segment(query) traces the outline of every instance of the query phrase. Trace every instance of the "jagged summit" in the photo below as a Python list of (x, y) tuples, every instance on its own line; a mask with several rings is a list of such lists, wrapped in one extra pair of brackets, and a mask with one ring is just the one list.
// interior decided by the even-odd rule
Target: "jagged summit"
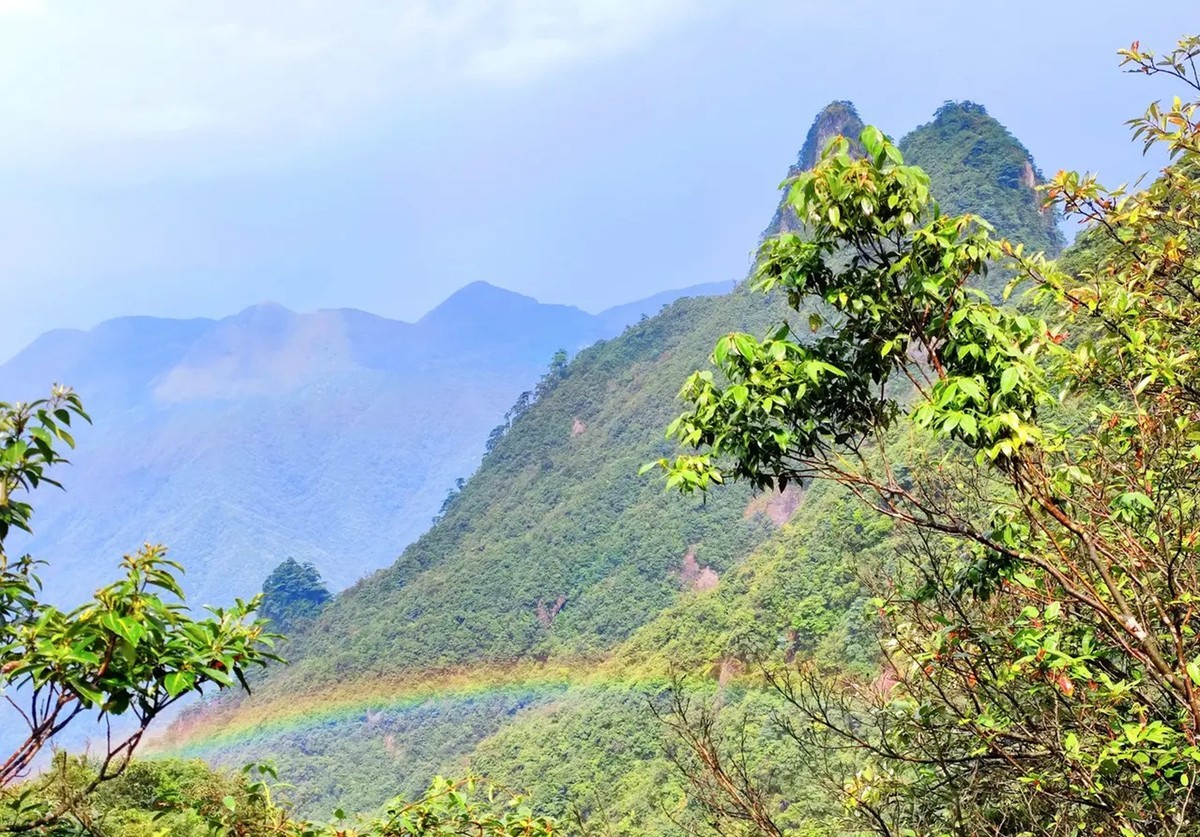
[[(989, 220), (1000, 234), (1055, 255), (1063, 247), (1063, 237), (1054, 214), (1044, 208), (1036, 187), (1045, 181), (1029, 150), (982, 105), (971, 101), (945, 101), (935, 112), (932, 120), (908, 133), (899, 143), (907, 162), (922, 167), (930, 176), (932, 189), (945, 213), (959, 214), (971, 211)], [(831, 139), (839, 134), (855, 141), (865, 125), (852, 102), (835, 100), (817, 114), (794, 164), (789, 169), (788, 178), (813, 167)], [(773, 219), (763, 233), (764, 238), (797, 229), (797, 219), (782, 197)]]
[(818, 113), (807, 134), (796, 161), (789, 173), (793, 175), (814, 167), (821, 153), (830, 140), (839, 135), (844, 136), (856, 143), (859, 136), (865, 126), (854, 104), (847, 100), (832, 101)]
[[(847, 100), (835, 100), (818, 112), (808, 132), (795, 162), (788, 170), (789, 179), (814, 166), (828, 143), (836, 136), (845, 136), (857, 145), (857, 138), (865, 126), (853, 103)], [(798, 223), (795, 214), (785, 203), (785, 192), (770, 223), (761, 235), (764, 239), (780, 233), (797, 229)]]

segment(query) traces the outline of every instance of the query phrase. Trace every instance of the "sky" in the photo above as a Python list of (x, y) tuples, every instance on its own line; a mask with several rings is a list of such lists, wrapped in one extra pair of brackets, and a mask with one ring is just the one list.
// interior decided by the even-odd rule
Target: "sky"
[(851, 99), (865, 120), (898, 137), (926, 120), (945, 99), (981, 102), (1029, 148), (1042, 170), (1088, 169), (1110, 184), (1133, 179), (1149, 168), (1122, 124), (1153, 99), (1176, 94), (1170, 85), (1119, 73), (1114, 51), (1135, 39), (1164, 51), (1180, 36), (1200, 30), (1200, 6), (1192, 0), (1054, 0), (981, 3), (962, 0), (384, 0), (0, 0), (0, 360), (42, 332), (59, 327), (87, 328), (115, 315), (223, 316), (268, 299), (298, 310), (349, 306), (400, 319), (415, 319), (461, 286), (479, 279), (539, 298), (595, 311), (669, 288), (740, 277), (776, 202), (776, 190), (818, 109), (833, 99)]

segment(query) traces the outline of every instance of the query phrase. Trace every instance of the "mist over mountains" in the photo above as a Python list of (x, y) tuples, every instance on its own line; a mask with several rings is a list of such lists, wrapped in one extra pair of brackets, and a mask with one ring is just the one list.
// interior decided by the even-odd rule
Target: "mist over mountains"
[(41, 575), (56, 600), (78, 601), (112, 575), (120, 556), (145, 542), (164, 543), (186, 568), (192, 604), (220, 603), (256, 592), (267, 572), (287, 557), (314, 562), (335, 590), (386, 564), (427, 527), (451, 484), (475, 470), (489, 431), (523, 390), (532, 389), (556, 349), (574, 351), (612, 335), (681, 296), (721, 294), (733, 283), (717, 283), (661, 293), (593, 315), (570, 306), (550, 305), (478, 281), (463, 288), (413, 324), (350, 309), (298, 313), (268, 302), (219, 320), (130, 317), (107, 321), (88, 331), (62, 330), (46, 333), (0, 368), (0, 390), (9, 401), (41, 398), (53, 381), (71, 385), (82, 395), (95, 423), (76, 432), (79, 445), (61, 476), (67, 492), (42, 492), (32, 537), (13, 544), (49, 562)]

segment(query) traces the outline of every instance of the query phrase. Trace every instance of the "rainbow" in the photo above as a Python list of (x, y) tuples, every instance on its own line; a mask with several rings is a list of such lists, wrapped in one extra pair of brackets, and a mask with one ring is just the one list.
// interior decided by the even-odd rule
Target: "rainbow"
[(146, 743), (147, 751), (160, 755), (202, 756), (217, 751), (316, 727), (335, 724), (369, 723), (377, 712), (391, 714), (432, 706), (498, 698), (537, 704), (551, 703), (570, 689), (605, 687), (648, 688), (650, 680), (621, 676), (593, 662), (589, 665), (542, 664), (419, 673), (401, 678), (392, 677), (357, 680), (323, 687), (302, 694), (258, 695), (246, 700), (216, 701), (189, 709), (158, 737)]

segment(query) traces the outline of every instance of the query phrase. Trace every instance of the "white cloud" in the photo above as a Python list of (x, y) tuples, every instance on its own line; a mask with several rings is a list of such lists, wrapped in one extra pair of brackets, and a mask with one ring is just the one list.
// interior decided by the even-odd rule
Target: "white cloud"
[(79, 4), (61, 0), (0, 0), (0, 124), (0, 159), (6, 168), (114, 153), (112, 149), (141, 143), (172, 158), (196, 152), (189, 142), (211, 150), (223, 142), (303, 144), (338, 135), (382, 103), (401, 108), (407, 96), (423, 96), (468, 85), (529, 84), (563, 68), (607, 58), (640, 47), (732, 0), (352, 0), (333, 3), (316, 0), (140, 0)]
[(524, 81), (575, 62), (613, 54), (642, 45), (664, 30), (716, 8), (719, 4), (710, 2), (706, 5), (671, 0), (528, 0), (506, 4), (500, 22), (498, 43), (486, 45), (474, 52), (467, 64), (467, 72), (493, 80)]

